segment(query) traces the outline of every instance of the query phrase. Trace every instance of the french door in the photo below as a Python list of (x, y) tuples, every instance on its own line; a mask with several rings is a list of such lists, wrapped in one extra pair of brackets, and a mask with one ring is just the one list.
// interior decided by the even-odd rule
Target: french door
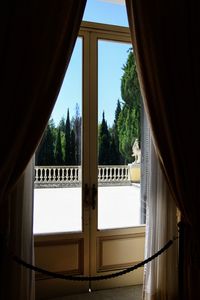
[[(117, 99), (110, 99), (115, 95), (111, 90), (116, 88), (122, 78), (115, 78), (115, 68), (123, 68), (123, 64), (117, 63), (124, 53), (124, 65), (131, 45), (129, 32), (128, 28), (83, 22), (81, 27), (77, 44), (80, 49), (75, 58), (80, 60), (78, 72), (81, 78), (71, 77), (71, 81), (77, 82), (77, 90), (80, 82), (81, 100), (79, 104), (81, 125), (80, 152), (79, 165), (76, 169), (79, 173), (77, 182), (74, 182), (75, 174), (71, 165), (66, 170), (63, 165), (62, 171), (56, 167), (47, 172), (46, 186), (35, 189), (35, 250), (36, 264), (49, 270), (65, 274), (92, 276), (113, 273), (143, 260), (145, 227), (141, 222), (140, 183), (131, 183), (129, 169), (131, 164), (115, 165), (101, 165), (99, 154), (99, 124), (111, 114), (109, 128), (114, 122), (113, 100), (117, 104)], [(42, 275), (36, 274), (36, 291), (37, 299), (42, 299), (74, 293), (107, 288), (138, 284), (142, 284), (143, 276), (143, 268), (122, 277), (102, 281), (82, 282), (68, 282), (47, 278)], [(50, 172), (54, 178), (55, 189), (51, 188), (50, 196), (46, 196)], [(72, 181), (66, 186), (62, 181), (56, 186), (60, 172), (66, 178)], [(48, 228), (40, 230), (37, 224), (41, 223), (44, 218)], [(52, 200), (52, 209), (48, 217), (48, 209), (51, 205)], [(41, 215), (43, 202), (44, 206), (45, 215)]]

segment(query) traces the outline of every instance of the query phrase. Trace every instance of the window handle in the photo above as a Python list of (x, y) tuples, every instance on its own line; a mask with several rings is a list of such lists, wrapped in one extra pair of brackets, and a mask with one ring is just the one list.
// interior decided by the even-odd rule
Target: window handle
[(93, 211), (96, 207), (96, 201), (97, 193), (97, 189), (94, 183), (92, 186), (92, 202), (91, 204)]
[(89, 206), (90, 205), (89, 196), (89, 189), (88, 184), (85, 184), (84, 189), (84, 202), (85, 206)]

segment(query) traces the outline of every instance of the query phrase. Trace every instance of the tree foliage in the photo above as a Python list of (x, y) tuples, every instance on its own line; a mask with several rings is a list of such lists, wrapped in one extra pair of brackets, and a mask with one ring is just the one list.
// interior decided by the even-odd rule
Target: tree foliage
[[(140, 141), (140, 129), (141, 107), (141, 97), (134, 56), (133, 52), (130, 48), (125, 65), (122, 67), (123, 73), (121, 80), (121, 103), (118, 99), (115, 111), (115, 116), (113, 124), (110, 128), (108, 127), (104, 111), (102, 117), (102, 121), (98, 126), (98, 142), (99, 164), (104, 165), (115, 165), (133, 162), (132, 151), (132, 146), (136, 138)], [(76, 104), (75, 115), (71, 120), (69, 109), (67, 111), (66, 121), (64, 117), (60, 120), (58, 127), (55, 126), (53, 119), (50, 119), (44, 133), (40, 144), (36, 152), (36, 165), (81, 165), (81, 133), (82, 121), (79, 110), (78, 104)]]
[(61, 131), (59, 127), (58, 129), (56, 141), (55, 150), (55, 165), (59, 165), (57, 166), (63, 165), (64, 161), (63, 160), (63, 154), (61, 140)]
[(115, 113), (115, 117), (113, 125), (112, 130), (110, 130), (111, 134), (111, 144), (110, 146), (111, 150), (110, 150), (112, 154), (110, 163), (114, 165), (119, 165), (124, 163), (124, 160), (120, 152), (119, 144), (119, 140), (118, 123), (119, 116), (121, 112), (121, 105), (119, 99), (118, 99), (116, 108)]
[(80, 115), (79, 108), (78, 104), (76, 104), (75, 115), (75, 119), (74, 117), (72, 121), (73, 127), (73, 128), (75, 136), (75, 161), (76, 165), (80, 165), (81, 163), (81, 126), (82, 120)]
[(65, 129), (65, 165), (70, 165), (71, 160), (70, 153), (70, 144), (71, 130), (71, 126), (70, 119), (69, 110), (68, 108), (67, 115)]
[(132, 162), (133, 158), (132, 157), (132, 146), (136, 138), (138, 138), (140, 144), (140, 131), (141, 125), (140, 126), (141, 113), (141, 97), (135, 61), (133, 51), (130, 51), (128, 57), (126, 64), (122, 67), (124, 72), (121, 81), (121, 92), (122, 98), (124, 102), (123, 107), (119, 115), (117, 124), (119, 136), (119, 148), (120, 152), (125, 159), (126, 163)]
[(36, 154), (36, 165), (40, 165), (44, 166), (49, 165), (53, 165), (55, 164), (54, 155), (54, 141), (53, 128), (51, 127), (51, 123), (48, 123), (48, 124), (45, 130), (41, 141), (38, 147)]
[(137, 111), (141, 106), (141, 99), (140, 101), (141, 95), (139, 85), (138, 77), (137, 75), (136, 64), (133, 51), (130, 48), (126, 64), (122, 68), (124, 72), (122, 77), (121, 80), (121, 95), (123, 100), (128, 107), (131, 108), (135, 107)]
[(72, 129), (70, 135), (70, 165), (76, 165), (76, 161), (75, 148), (75, 136), (74, 129)]
[(99, 164), (102, 165), (110, 164), (110, 134), (108, 128), (107, 123), (105, 119), (105, 115), (103, 111), (102, 121), (100, 126), (99, 135)]

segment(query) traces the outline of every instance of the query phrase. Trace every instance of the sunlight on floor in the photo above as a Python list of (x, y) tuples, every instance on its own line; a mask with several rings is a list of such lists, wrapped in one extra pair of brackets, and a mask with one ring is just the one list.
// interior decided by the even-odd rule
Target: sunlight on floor
[[(82, 217), (81, 194), (81, 188), (75, 187), (71, 187), (69, 188), (42, 188), (34, 190), (34, 233), (63, 232), (71, 232), (73, 231), (77, 232), (82, 230)], [(98, 216), (98, 229), (105, 229), (122, 228), (140, 225), (141, 224), (140, 219), (141, 210), (140, 203), (140, 185), (135, 184), (128, 186), (105, 186), (99, 187)]]

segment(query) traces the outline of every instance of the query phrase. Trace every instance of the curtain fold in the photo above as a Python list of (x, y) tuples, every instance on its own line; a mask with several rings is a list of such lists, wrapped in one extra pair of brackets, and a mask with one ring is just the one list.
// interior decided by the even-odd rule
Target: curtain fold
[(133, 0), (126, 0), (129, 23), (136, 56), (139, 77), (145, 108), (152, 131), (154, 141), (162, 169), (164, 173), (172, 195), (181, 213), (185, 226), (184, 270), (183, 293), (181, 300), (195, 299), (200, 281), (200, 236), (198, 231), (200, 211), (200, 186), (198, 182), (199, 174), (199, 163), (198, 158), (200, 151), (200, 147), (198, 139), (198, 120), (200, 112), (200, 107), (198, 103), (200, 98), (200, 87), (199, 83), (200, 73), (200, 46), (197, 38), (200, 33), (200, 7), (196, 1), (159, 1), (155, 0), (148, 2)]
[[(146, 195), (147, 209), (146, 232), (145, 257), (147, 258), (151, 256), (164, 246), (171, 238), (178, 236), (177, 224), (176, 207), (170, 193), (164, 177), (160, 168), (159, 163), (154, 148), (150, 135), (150, 131), (148, 128), (149, 136), (149, 144), (147, 145), (148, 149), (148, 159), (147, 163), (148, 173)], [(173, 245), (163, 254), (156, 259), (145, 266), (144, 271), (143, 300), (175, 300), (178, 296), (178, 241), (174, 241)]]
[[(32, 158), (29, 163), (24, 172), (18, 181), (11, 193), (9, 197), (10, 207), (10, 221), (9, 228), (10, 226), (9, 243), (9, 249), (19, 257), (23, 259), (28, 262), (33, 262), (34, 258), (33, 228), (33, 199), (34, 177), (34, 158)], [(25, 268), (18, 265), (13, 261), (8, 258), (8, 264), (10, 264), (7, 275), (5, 284), (6, 288), (6, 292), (10, 294), (9, 295), (8, 299), (27, 299), (34, 300), (34, 273)]]
[[(12, 247), (13, 252), (23, 255), (23, 249), (30, 249), (24, 257), (31, 260), (32, 252), (32, 230), (24, 231), (24, 224), (29, 224), (32, 215), (31, 208), (31, 197), (25, 196), (31, 191), (23, 192), (28, 179), (24, 179), (22, 184), (20, 179), (40, 140), (53, 108), (63, 80), (74, 46), (84, 11), (86, 0), (71, 0), (45, 1), (34, 0), (28, 1), (18, 0), (14, 2), (7, 1), (2, 4), (0, 14), (0, 32), (1, 36), (0, 57), (1, 66), (0, 70), (1, 78), (1, 116), (0, 120), (1, 134), (0, 161), (0, 277), (0, 293), (1, 299), (17, 299), (24, 300), (31, 299), (31, 274), (7, 263), (6, 244)], [(28, 290), (24, 289), (24, 281), (30, 282)], [(29, 213), (23, 213), (25, 207), (29, 207)], [(20, 279), (20, 283), (13, 279)]]
[(3, 197), (14, 184), (22, 173), (35, 150), (43, 132), (55, 103), (74, 46), (80, 25), (85, 5), (86, 0), (68, 1), (63, 0), (55, 1), (41, 1), (37, 0), (29, 1), (22, 1), (18, 0), (14, 6), (9, 1), (1, 11), (1, 44), (0, 55), (1, 67), (0, 71), (2, 80), (1, 84), (1, 96), (2, 100), (0, 126), (5, 129), (2, 132), (2, 138), (3, 144), (0, 150), (0, 164), (1, 168), (0, 173), (0, 203), (3, 203)]

